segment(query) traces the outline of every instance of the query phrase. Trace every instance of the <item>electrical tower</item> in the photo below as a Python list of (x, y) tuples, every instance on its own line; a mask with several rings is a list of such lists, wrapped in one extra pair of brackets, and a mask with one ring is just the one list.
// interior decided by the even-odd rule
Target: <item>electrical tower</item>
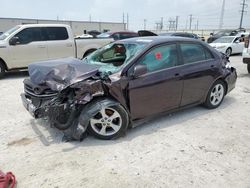
[(239, 29), (240, 28), (242, 28), (242, 25), (244, 13), (248, 12), (244, 10), (246, 9), (245, 8), (249, 7), (248, 6), (246, 3), (246, 0), (242, 0), (241, 7), (242, 5), (242, 8), (240, 12), (241, 12), (241, 16)]
[(222, 29), (223, 25), (224, 14), (225, 8), (225, 0), (223, 0), (221, 12), (219, 25), (219, 29)]
[(188, 23), (190, 23), (189, 28), (190, 31), (192, 28), (192, 22), (194, 19), (192, 14), (189, 15), (190, 19), (189, 17), (190, 22)]

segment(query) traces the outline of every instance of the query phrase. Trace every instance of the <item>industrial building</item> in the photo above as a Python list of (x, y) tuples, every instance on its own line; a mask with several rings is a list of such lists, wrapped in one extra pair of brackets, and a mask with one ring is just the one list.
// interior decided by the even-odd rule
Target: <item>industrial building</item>
[(83, 34), (85, 32), (92, 30), (96, 30), (101, 32), (112, 31), (121, 31), (125, 30), (126, 26), (126, 24), (125, 23), (105, 22), (80, 21), (52, 20), (31, 19), (20, 18), (0, 18), (0, 32), (3, 32), (17, 25), (28, 24), (65, 24), (70, 25), (72, 29), (75, 36)]

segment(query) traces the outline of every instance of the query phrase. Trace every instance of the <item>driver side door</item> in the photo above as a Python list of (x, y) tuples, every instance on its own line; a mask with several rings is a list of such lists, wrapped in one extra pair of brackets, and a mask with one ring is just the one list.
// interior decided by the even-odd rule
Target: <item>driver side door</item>
[(147, 69), (147, 73), (132, 79), (129, 82), (128, 95), (129, 93), (129, 102), (132, 119), (139, 119), (155, 114), (173, 109), (178, 108), (180, 104), (182, 92), (183, 82), (181, 79), (181, 74), (180, 67), (178, 67), (179, 61), (178, 53), (176, 44), (168, 44), (159, 46), (152, 49), (148, 52), (133, 66), (129, 72), (133, 72), (134, 68), (138, 65), (144, 65)]
[(36, 27), (34, 28), (28, 28), (24, 29), (15, 35), (14, 37), (18, 37), (18, 42), (14, 45), (10, 45), (9, 47), (9, 51), (11, 55), (12, 60), (10, 64), (10, 67), (17, 68), (27, 67), (28, 65), (29, 64), (36, 61), (47, 60), (48, 58), (47, 50), (47, 46), (45, 36), (43, 36), (41, 28)]

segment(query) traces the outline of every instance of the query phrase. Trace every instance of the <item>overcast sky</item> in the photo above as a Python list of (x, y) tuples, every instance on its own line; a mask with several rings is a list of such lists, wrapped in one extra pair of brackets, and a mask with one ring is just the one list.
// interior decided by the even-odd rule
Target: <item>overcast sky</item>
[[(194, 18), (192, 28), (195, 28), (198, 19), (200, 29), (213, 28), (218, 28), (220, 15), (222, 4), (222, 0), (69, 0), (1, 0), (0, 3), (1, 6), (0, 17), (5, 17), (41, 19), (57, 19), (57, 17), (62, 20), (89, 20), (90, 14), (92, 21), (122, 22), (123, 12), (129, 15), (129, 29), (134, 30), (143, 29), (144, 19), (147, 20), (146, 25), (148, 29), (154, 29), (156, 24), (155, 23), (160, 21), (163, 16), (164, 28), (166, 29), (169, 23), (169, 19), (179, 16), (179, 28), (189, 28), (189, 15), (192, 14)], [(223, 28), (238, 28), (240, 20), (240, 4), (242, 0), (226, 0)], [(247, 7), (248, 14), (245, 14), (243, 23), (243, 27), (250, 28), (250, 11)]]

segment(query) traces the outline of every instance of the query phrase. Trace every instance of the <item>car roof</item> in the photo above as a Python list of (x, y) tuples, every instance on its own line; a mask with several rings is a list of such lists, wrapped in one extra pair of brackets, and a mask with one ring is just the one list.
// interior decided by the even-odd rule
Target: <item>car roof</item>
[(138, 34), (138, 33), (131, 31), (118, 31), (116, 32), (106, 32), (109, 34), (117, 34), (115, 33), (124, 34)]
[(151, 44), (163, 43), (170, 42), (199, 42), (201, 42), (195, 39), (183, 37), (179, 37), (163, 36), (151, 36), (149, 37), (138, 37), (126, 39), (119, 41), (117, 42), (139, 42)]

